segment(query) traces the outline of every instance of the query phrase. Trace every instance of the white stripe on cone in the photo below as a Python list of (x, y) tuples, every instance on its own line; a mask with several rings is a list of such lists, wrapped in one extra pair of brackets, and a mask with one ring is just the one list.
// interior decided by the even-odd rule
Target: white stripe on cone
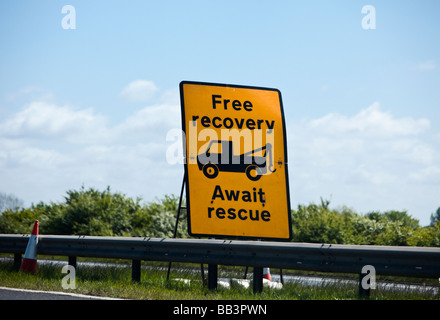
[(35, 274), (37, 270), (37, 253), (38, 235), (39, 223), (37, 219), (34, 224), (33, 230), (27, 245), (23, 261), (20, 268), (20, 272), (32, 273)]

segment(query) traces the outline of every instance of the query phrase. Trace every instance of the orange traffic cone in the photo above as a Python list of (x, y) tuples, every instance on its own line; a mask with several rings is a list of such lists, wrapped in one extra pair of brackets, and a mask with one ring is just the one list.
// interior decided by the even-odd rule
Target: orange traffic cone
[(263, 279), (267, 279), (267, 280), (271, 281), (270, 269), (268, 268), (263, 268)]
[(39, 222), (40, 221), (36, 220), (33, 227), (32, 233), (28, 242), (24, 257), (19, 271), (22, 272), (36, 274), (37, 270), (37, 248), (38, 238)]

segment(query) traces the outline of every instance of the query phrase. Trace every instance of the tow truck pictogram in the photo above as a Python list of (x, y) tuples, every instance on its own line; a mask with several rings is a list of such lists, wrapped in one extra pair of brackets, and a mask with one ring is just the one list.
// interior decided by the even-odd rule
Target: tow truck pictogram
[[(232, 172), (245, 173), (248, 179), (253, 181), (257, 181), (265, 174), (269, 172), (272, 173), (276, 171), (273, 166), (272, 149), (272, 145), (269, 143), (262, 147), (239, 155), (233, 155), (233, 141), (217, 140), (211, 140), (205, 152), (197, 156), (197, 163), (199, 168), (207, 178), (212, 179), (216, 178), (220, 171), (225, 172)], [(221, 153), (212, 153), (211, 149), (214, 144), (221, 144), (216, 148), (220, 147)], [(262, 156), (255, 156), (256, 152), (264, 152)]]

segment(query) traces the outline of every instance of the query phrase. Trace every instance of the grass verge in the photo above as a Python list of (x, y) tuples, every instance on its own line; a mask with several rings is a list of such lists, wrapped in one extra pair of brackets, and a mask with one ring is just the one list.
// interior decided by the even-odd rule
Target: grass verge
[[(262, 293), (254, 294), (251, 287), (247, 288), (233, 286), (228, 289), (220, 287), (213, 291), (208, 290), (201, 280), (200, 266), (181, 264), (173, 264), (169, 282), (166, 278), (166, 270), (169, 263), (154, 263), (146, 265), (144, 261), (141, 276), (141, 280), (138, 284), (131, 281), (131, 265), (122, 263), (118, 265), (102, 266), (79, 266), (76, 270), (76, 289), (63, 289), (62, 281), (66, 274), (60, 271), (66, 262), (54, 262), (38, 266), (38, 273), (34, 275), (20, 273), (14, 270), (13, 261), (0, 261), (0, 286), (18, 288), (51, 291), (69, 292), (89, 295), (128, 299), (155, 300), (294, 300), (358, 300), (358, 284), (348, 283), (342, 280), (322, 285), (305, 285), (294, 281), (285, 283), (282, 289), (272, 289), (264, 288)], [(370, 299), (381, 300), (436, 300), (440, 298), (439, 294), (431, 291), (407, 289), (381, 289), (371, 290)], [(239, 278), (243, 277), (244, 267), (220, 267), (219, 277)], [(190, 284), (175, 279), (190, 279)], [(248, 277), (252, 276), (250, 267)]]

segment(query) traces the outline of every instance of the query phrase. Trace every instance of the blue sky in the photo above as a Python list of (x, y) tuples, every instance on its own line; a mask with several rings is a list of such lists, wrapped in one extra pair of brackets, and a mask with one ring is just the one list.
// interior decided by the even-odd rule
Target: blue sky
[[(107, 188), (149, 201), (168, 193), (179, 194), (183, 165), (166, 163), (166, 151), (172, 142), (165, 139), (170, 129), (180, 128), (179, 81), (186, 80), (252, 85), (277, 88), (282, 92), (287, 126), (292, 207), (329, 198), (333, 207), (346, 205), (362, 213), (374, 210), (406, 210), (424, 225), (429, 224), (429, 217), (440, 205), (440, 46), (439, 1), (83, 1), (5, 1), (0, 4), (0, 191), (13, 194), (25, 200), (27, 205), (41, 201), (61, 201), (67, 190), (82, 187)], [(376, 11), (376, 29), (364, 30), (361, 25), (364, 5), (373, 5)], [(64, 5), (73, 5), (76, 15), (76, 29), (64, 30), (61, 23), (65, 15), (61, 11)]]

